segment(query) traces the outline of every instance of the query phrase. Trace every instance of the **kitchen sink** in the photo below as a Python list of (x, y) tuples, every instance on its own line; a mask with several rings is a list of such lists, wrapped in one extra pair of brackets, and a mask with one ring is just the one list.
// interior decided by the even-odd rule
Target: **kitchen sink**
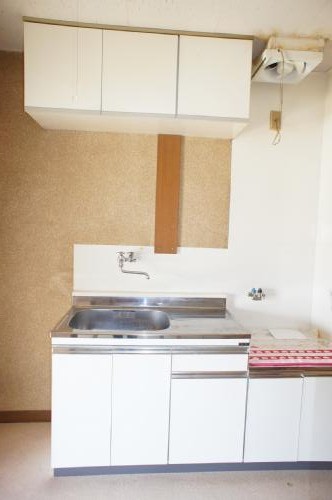
[(170, 327), (170, 321), (168, 316), (165, 312), (157, 310), (121, 309), (90, 309), (83, 310), (76, 312), (69, 322), (69, 326), (74, 329), (81, 330), (87, 330), (110, 331), (114, 330), (139, 331), (149, 331), (164, 330)]

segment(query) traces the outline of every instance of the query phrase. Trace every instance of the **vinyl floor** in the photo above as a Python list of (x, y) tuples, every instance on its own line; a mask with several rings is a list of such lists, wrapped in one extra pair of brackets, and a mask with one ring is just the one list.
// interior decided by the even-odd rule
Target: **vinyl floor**
[(177, 474), (148, 474), (76, 477), (53, 477), (50, 465), (50, 423), (29, 423), (25, 424), (0, 424), (0, 500), (46, 500), (50, 499), (73, 500), (100, 500), (104, 499), (117, 500), (228, 500), (332, 500), (332, 471), (282, 471), (185, 473)]

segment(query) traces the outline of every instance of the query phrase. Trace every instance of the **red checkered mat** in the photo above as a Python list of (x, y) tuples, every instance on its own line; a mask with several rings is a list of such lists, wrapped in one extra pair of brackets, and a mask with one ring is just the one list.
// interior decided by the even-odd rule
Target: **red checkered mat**
[(319, 366), (321, 367), (332, 366), (332, 349), (265, 349), (253, 347), (250, 349), (249, 360), (249, 367), (300, 367), (312, 367)]

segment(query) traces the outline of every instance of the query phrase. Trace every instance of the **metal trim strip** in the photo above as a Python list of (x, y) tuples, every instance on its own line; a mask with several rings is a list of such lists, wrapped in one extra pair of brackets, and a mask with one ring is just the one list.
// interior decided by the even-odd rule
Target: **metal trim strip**
[(331, 367), (330, 367), (325, 370), (321, 367), (320, 367), (316, 370), (313, 368), (303, 369), (302, 372), (304, 377), (331, 377), (332, 375), (332, 371)]
[(151, 346), (89, 346), (61, 346), (53, 345), (52, 352), (54, 354), (136, 354), (186, 354), (219, 354), (223, 355), (232, 354), (248, 354), (248, 349), (243, 347), (213, 346)]
[[(217, 339), (232, 339), (239, 340), (249, 348), (249, 343), (251, 336), (250, 334), (242, 333), (218, 334), (203, 334), (199, 335), (193, 334), (167, 334), (145, 333), (141, 334), (132, 332), (128, 333), (125, 338), (131, 338), (164, 339), (195, 339), (193, 340), (206, 339), (210, 340)], [(56, 332), (54, 328), (51, 334), (51, 338), (95, 338), (102, 339), (117, 338), (121, 335), (120, 331), (105, 332), (101, 331), (87, 331), (80, 331), (78, 334), (70, 331), (62, 331)]]
[(75, 21), (59, 20), (26, 16), (22, 16), (22, 21), (25, 22), (75, 27), (122, 31), (149, 33), (155, 34), (178, 35), (208, 37), (217, 38), (246, 40), (253, 41), (255, 37), (252, 35), (241, 34), (219, 33), (195, 31), (177, 30), (157, 28), (138, 27), (132, 26), (114, 25), (95, 23), (91, 23)]
[(116, 306), (129, 307), (158, 307), (177, 308), (213, 309), (226, 311), (226, 297), (202, 297), (168, 296), (159, 295), (155, 296), (144, 295), (142, 296), (100, 296), (78, 296), (74, 295), (72, 298), (73, 305), (79, 307), (94, 307), (107, 305), (112, 307)]
[(316, 368), (310, 368), (300, 367), (296, 369), (288, 368), (272, 369), (266, 368), (253, 370), (249, 368), (249, 378), (255, 379), (262, 378), (286, 378), (321, 377), (332, 377), (332, 369), (329, 367), (325, 369), (321, 367)]
[(299, 378), (303, 377), (303, 375), (302, 371), (297, 371), (286, 369), (275, 370), (271, 369), (264, 369), (256, 370), (254, 371), (249, 369), (249, 378), (255, 379), (264, 378)]
[(178, 371), (172, 373), (172, 379), (217, 379), (228, 378), (226, 379), (233, 378), (231, 379), (238, 378), (248, 378), (248, 371), (202, 371), (182, 372)]

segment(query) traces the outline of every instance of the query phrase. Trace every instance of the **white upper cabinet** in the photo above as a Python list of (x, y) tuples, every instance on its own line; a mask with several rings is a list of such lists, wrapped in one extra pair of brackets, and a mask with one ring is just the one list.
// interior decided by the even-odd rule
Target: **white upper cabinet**
[(100, 110), (101, 104), (101, 84), (102, 30), (25, 22), (24, 27), (25, 84), (25, 106), (64, 109)]
[(178, 95), (178, 115), (245, 119), (249, 119), (250, 80), (251, 76), (252, 40), (229, 39), (182, 35), (179, 42), (179, 72)]
[(252, 47), (252, 40), (226, 39), (210, 36), (198, 36), (124, 31), (111, 29), (87, 28), (46, 24), (26, 21), (24, 25), (25, 89), (25, 109), (43, 128), (50, 129), (104, 131), (128, 133), (169, 134), (204, 137), (233, 138), (246, 126), (249, 116), (250, 78)]
[(174, 115), (176, 111), (177, 56), (178, 36), (174, 35), (155, 34), (105, 30), (103, 34), (103, 71), (102, 94), (102, 111), (115, 112)]

